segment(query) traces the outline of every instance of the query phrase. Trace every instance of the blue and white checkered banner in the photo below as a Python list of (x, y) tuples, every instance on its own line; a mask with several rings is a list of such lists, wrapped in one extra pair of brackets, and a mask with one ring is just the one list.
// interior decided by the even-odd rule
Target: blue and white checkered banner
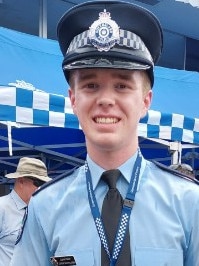
[(77, 118), (73, 113), (70, 104), (69, 98), (54, 94), (49, 94), (43, 91), (37, 90), (33, 90), (21, 88), (13, 87), (0, 87), (0, 121), (10, 121), (25, 124), (41, 126), (69, 127), (75, 128), (79, 128), (79, 124)]
[[(9, 121), (24, 124), (38, 126), (53, 126), (57, 127), (80, 128), (77, 118), (72, 111), (69, 98), (54, 94), (49, 94), (43, 91), (31, 89), (27, 89), (15, 87), (0, 87), (0, 121)], [(167, 114), (152, 110), (149, 110), (146, 116), (142, 119), (140, 121), (138, 129), (138, 135), (147, 138), (154, 138), (175, 141), (181, 141), (189, 143), (199, 144), (199, 119), (195, 118), (188, 118), (180, 114)]]
[(143, 137), (148, 138), (166, 139), (167, 140), (199, 144), (199, 119), (195, 118), (190, 118), (183, 116), (185, 115), (170, 113), (172, 114), (167, 114), (159, 112), (160, 111), (149, 110), (147, 115), (144, 118), (140, 120), (138, 134)]

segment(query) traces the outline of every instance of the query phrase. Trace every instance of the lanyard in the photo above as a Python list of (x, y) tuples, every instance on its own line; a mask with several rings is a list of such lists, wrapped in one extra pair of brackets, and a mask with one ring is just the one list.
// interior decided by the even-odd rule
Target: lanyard
[(96, 199), (93, 188), (91, 176), (89, 168), (87, 162), (85, 164), (85, 168), (87, 188), (89, 202), (94, 221), (100, 238), (102, 244), (110, 260), (110, 266), (114, 266), (117, 260), (123, 244), (125, 235), (128, 229), (129, 222), (130, 216), (132, 210), (139, 181), (139, 179), (142, 157), (141, 152), (138, 150), (137, 158), (136, 159), (132, 173), (130, 182), (126, 197), (124, 200), (122, 211), (116, 235), (112, 255), (110, 252), (104, 227), (101, 217)]

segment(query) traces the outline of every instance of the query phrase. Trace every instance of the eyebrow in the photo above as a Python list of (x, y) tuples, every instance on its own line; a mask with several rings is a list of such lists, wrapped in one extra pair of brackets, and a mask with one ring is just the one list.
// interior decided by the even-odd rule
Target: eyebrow
[(113, 75), (111, 75), (115, 78), (118, 78), (124, 80), (132, 80), (132, 75), (131, 75), (128, 73), (113, 73)]
[[(111, 74), (113, 78), (119, 78), (123, 80), (132, 80), (132, 72), (126, 72), (126, 70), (124, 71), (120, 70), (116, 71), (118, 70), (112, 72), (114, 73)], [(78, 72), (78, 75), (81, 80), (83, 80), (95, 78), (97, 77), (97, 73), (96, 75), (95, 71), (90, 72), (84, 71), (80, 71), (82, 72)]]
[(82, 81), (89, 79), (95, 78), (98, 76), (93, 72), (89, 72), (89, 73), (86, 71), (80, 71), (82, 72), (78, 72), (78, 75), (79, 79), (84, 80)]

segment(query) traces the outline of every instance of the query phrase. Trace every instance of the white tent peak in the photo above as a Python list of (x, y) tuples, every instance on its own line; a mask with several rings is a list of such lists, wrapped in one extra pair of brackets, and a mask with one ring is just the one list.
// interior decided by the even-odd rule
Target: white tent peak
[(35, 90), (37, 91), (41, 91), (43, 90), (36, 89), (34, 85), (23, 80), (16, 80), (16, 82), (12, 82), (7, 84), (10, 86), (14, 86), (14, 87), (23, 89), (35, 91)]

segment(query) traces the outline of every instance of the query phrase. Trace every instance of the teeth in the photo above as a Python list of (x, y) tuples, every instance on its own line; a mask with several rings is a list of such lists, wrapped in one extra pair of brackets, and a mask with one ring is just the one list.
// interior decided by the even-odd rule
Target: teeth
[(96, 117), (96, 122), (98, 123), (111, 124), (119, 122), (118, 121), (118, 119), (116, 118), (108, 118), (98, 117), (97, 119)]

